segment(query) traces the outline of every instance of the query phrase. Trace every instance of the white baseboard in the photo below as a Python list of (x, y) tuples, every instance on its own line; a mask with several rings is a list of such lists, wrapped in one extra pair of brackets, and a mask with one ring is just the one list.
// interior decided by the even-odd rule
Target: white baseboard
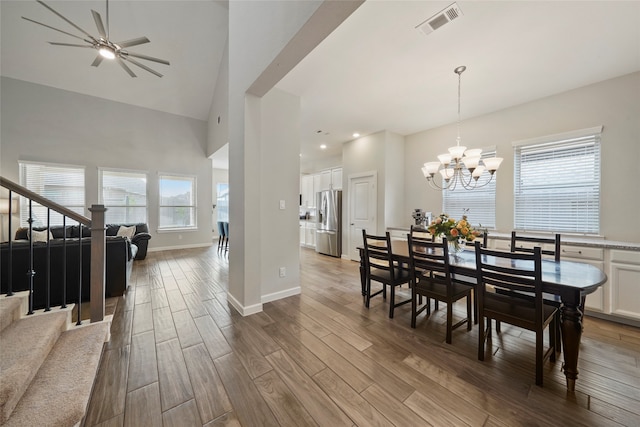
[(244, 307), (234, 296), (227, 292), (227, 300), (243, 317), (260, 312), (264, 309), (262, 307), (262, 303), (256, 304), (250, 306)]
[(200, 248), (205, 247), (210, 247), (214, 245), (211, 243), (201, 243), (199, 244), (177, 245), (161, 247), (158, 247), (148, 248), (148, 252), (156, 252), (169, 250), (184, 249)]
[(301, 293), (301, 286), (296, 286), (296, 287), (281, 291), (261, 296), (262, 305), (269, 302), (279, 300), (291, 296), (297, 295)]

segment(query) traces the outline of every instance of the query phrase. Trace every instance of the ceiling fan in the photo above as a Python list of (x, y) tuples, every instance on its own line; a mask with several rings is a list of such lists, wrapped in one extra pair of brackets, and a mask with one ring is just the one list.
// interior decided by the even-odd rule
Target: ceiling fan
[(136, 77), (136, 74), (126, 65), (125, 61), (137, 66), (161, 78), (162, 74), (154, 70), (134, 59), (134, 57), (167, 65), (171, 65), (168, 61), (161, 59), (124, 50), (126, 48), (151, 42), (145, 37), (141, 37), (120, 42), (115, 42), (111, 41), (109, 31), (109, 0), (106, 0), (106, 27), (104, 26), (101, 15), (94, 10), (91, 10), (100, 37), (95, 37), (90, 34), (75, 24), (41, 0), (35, 0), (39, 3), (85, 35), (87, 38), (81, 37), (23, 16), (22, 18), (26, 20), (81, 40), (88, 44), (77, 44), (54, 42), (48, 42), (52, 45), (85, 48), (92, 48), (97, 50), (99, 53), (91, 65), (97, 67), (105, 58), (117, 61), (124, 70), (132, 77)]

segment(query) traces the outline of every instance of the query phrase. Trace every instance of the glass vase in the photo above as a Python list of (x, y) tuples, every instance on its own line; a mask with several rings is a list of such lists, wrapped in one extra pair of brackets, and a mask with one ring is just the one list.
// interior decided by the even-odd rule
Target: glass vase
[(464, 248), (462, 244), (460, 244), (459, 239), (454, 239), (452, 240), (448, 240), (448, 253), (454, 255), (462, 251)]

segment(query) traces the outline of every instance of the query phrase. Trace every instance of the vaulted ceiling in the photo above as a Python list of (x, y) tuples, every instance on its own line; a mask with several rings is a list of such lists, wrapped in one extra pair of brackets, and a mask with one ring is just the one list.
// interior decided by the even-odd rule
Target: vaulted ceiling
[[(457, 78), (452, 69), (461, 64), (468, 67), (462, 78), (462, 120), (640, 70), (640, 2), (592, 1), (457, 1), (462, 15), (428, 35), (414, 28), (452, 3), (448, 1), (386, 1), (368, 0), (277, 84), (278, 88), (300, 96), (302, 112), (301, 152), (304, 159), (336, 154), (355, 131), (364, 135), (386, 129), (404, 135), (456, 121)], [(138, 77), (132, 79), (115, 63), (103, 63), (98, 67), (90, 67), (96, 55), (94, 50), (49, 45), (47, 41), (75, 43), (75, 39), (19, 18), (24, 16), (73, 33), (78, 32), (34, 0), (1, 1), (1, 75), (203, 120), (207, 119), (218, 71), (227, 38), (228, 4), (224, 1), (110, 1), (110, 32), (113, 39), (124, 40), (146, 35), (152, 42), (129, 49), (134, 52), (170, 60), (171, 66), (144, 62), (165, 76), (161, 78), (132, 66)], [(45, 2), (91, 34), (98, 34), (90, 10), (95, 9), (105, 17), (105, 1), (50, 1)], [(327, 150), (319, 150), (322, 143), (329, 145)]]

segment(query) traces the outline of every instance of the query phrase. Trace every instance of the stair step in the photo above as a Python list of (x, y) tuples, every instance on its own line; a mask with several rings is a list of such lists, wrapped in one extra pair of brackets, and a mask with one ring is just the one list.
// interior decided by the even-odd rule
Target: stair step
[(0, 332), (10, 325), (12, 323), (20, 318), (22, 314), (21, 314), (24, 297), (18, 295), (14, 295), (10, 297), (4, 296), (0, 297)]
[(4, 426), (67, 426), (80, 425), (83, 420), (99, 365), (105, 340), (108, 337), (110, 322), (102, 322), (71, 329), (61, 334), (58, 340), (9, 419)]
[(0, 333), (0, 426), (9, 417), (58, 339), (60, 335), (66, 328), (69, 315), (68, 311), (56, 311), (30, 316), (14, 321)]

